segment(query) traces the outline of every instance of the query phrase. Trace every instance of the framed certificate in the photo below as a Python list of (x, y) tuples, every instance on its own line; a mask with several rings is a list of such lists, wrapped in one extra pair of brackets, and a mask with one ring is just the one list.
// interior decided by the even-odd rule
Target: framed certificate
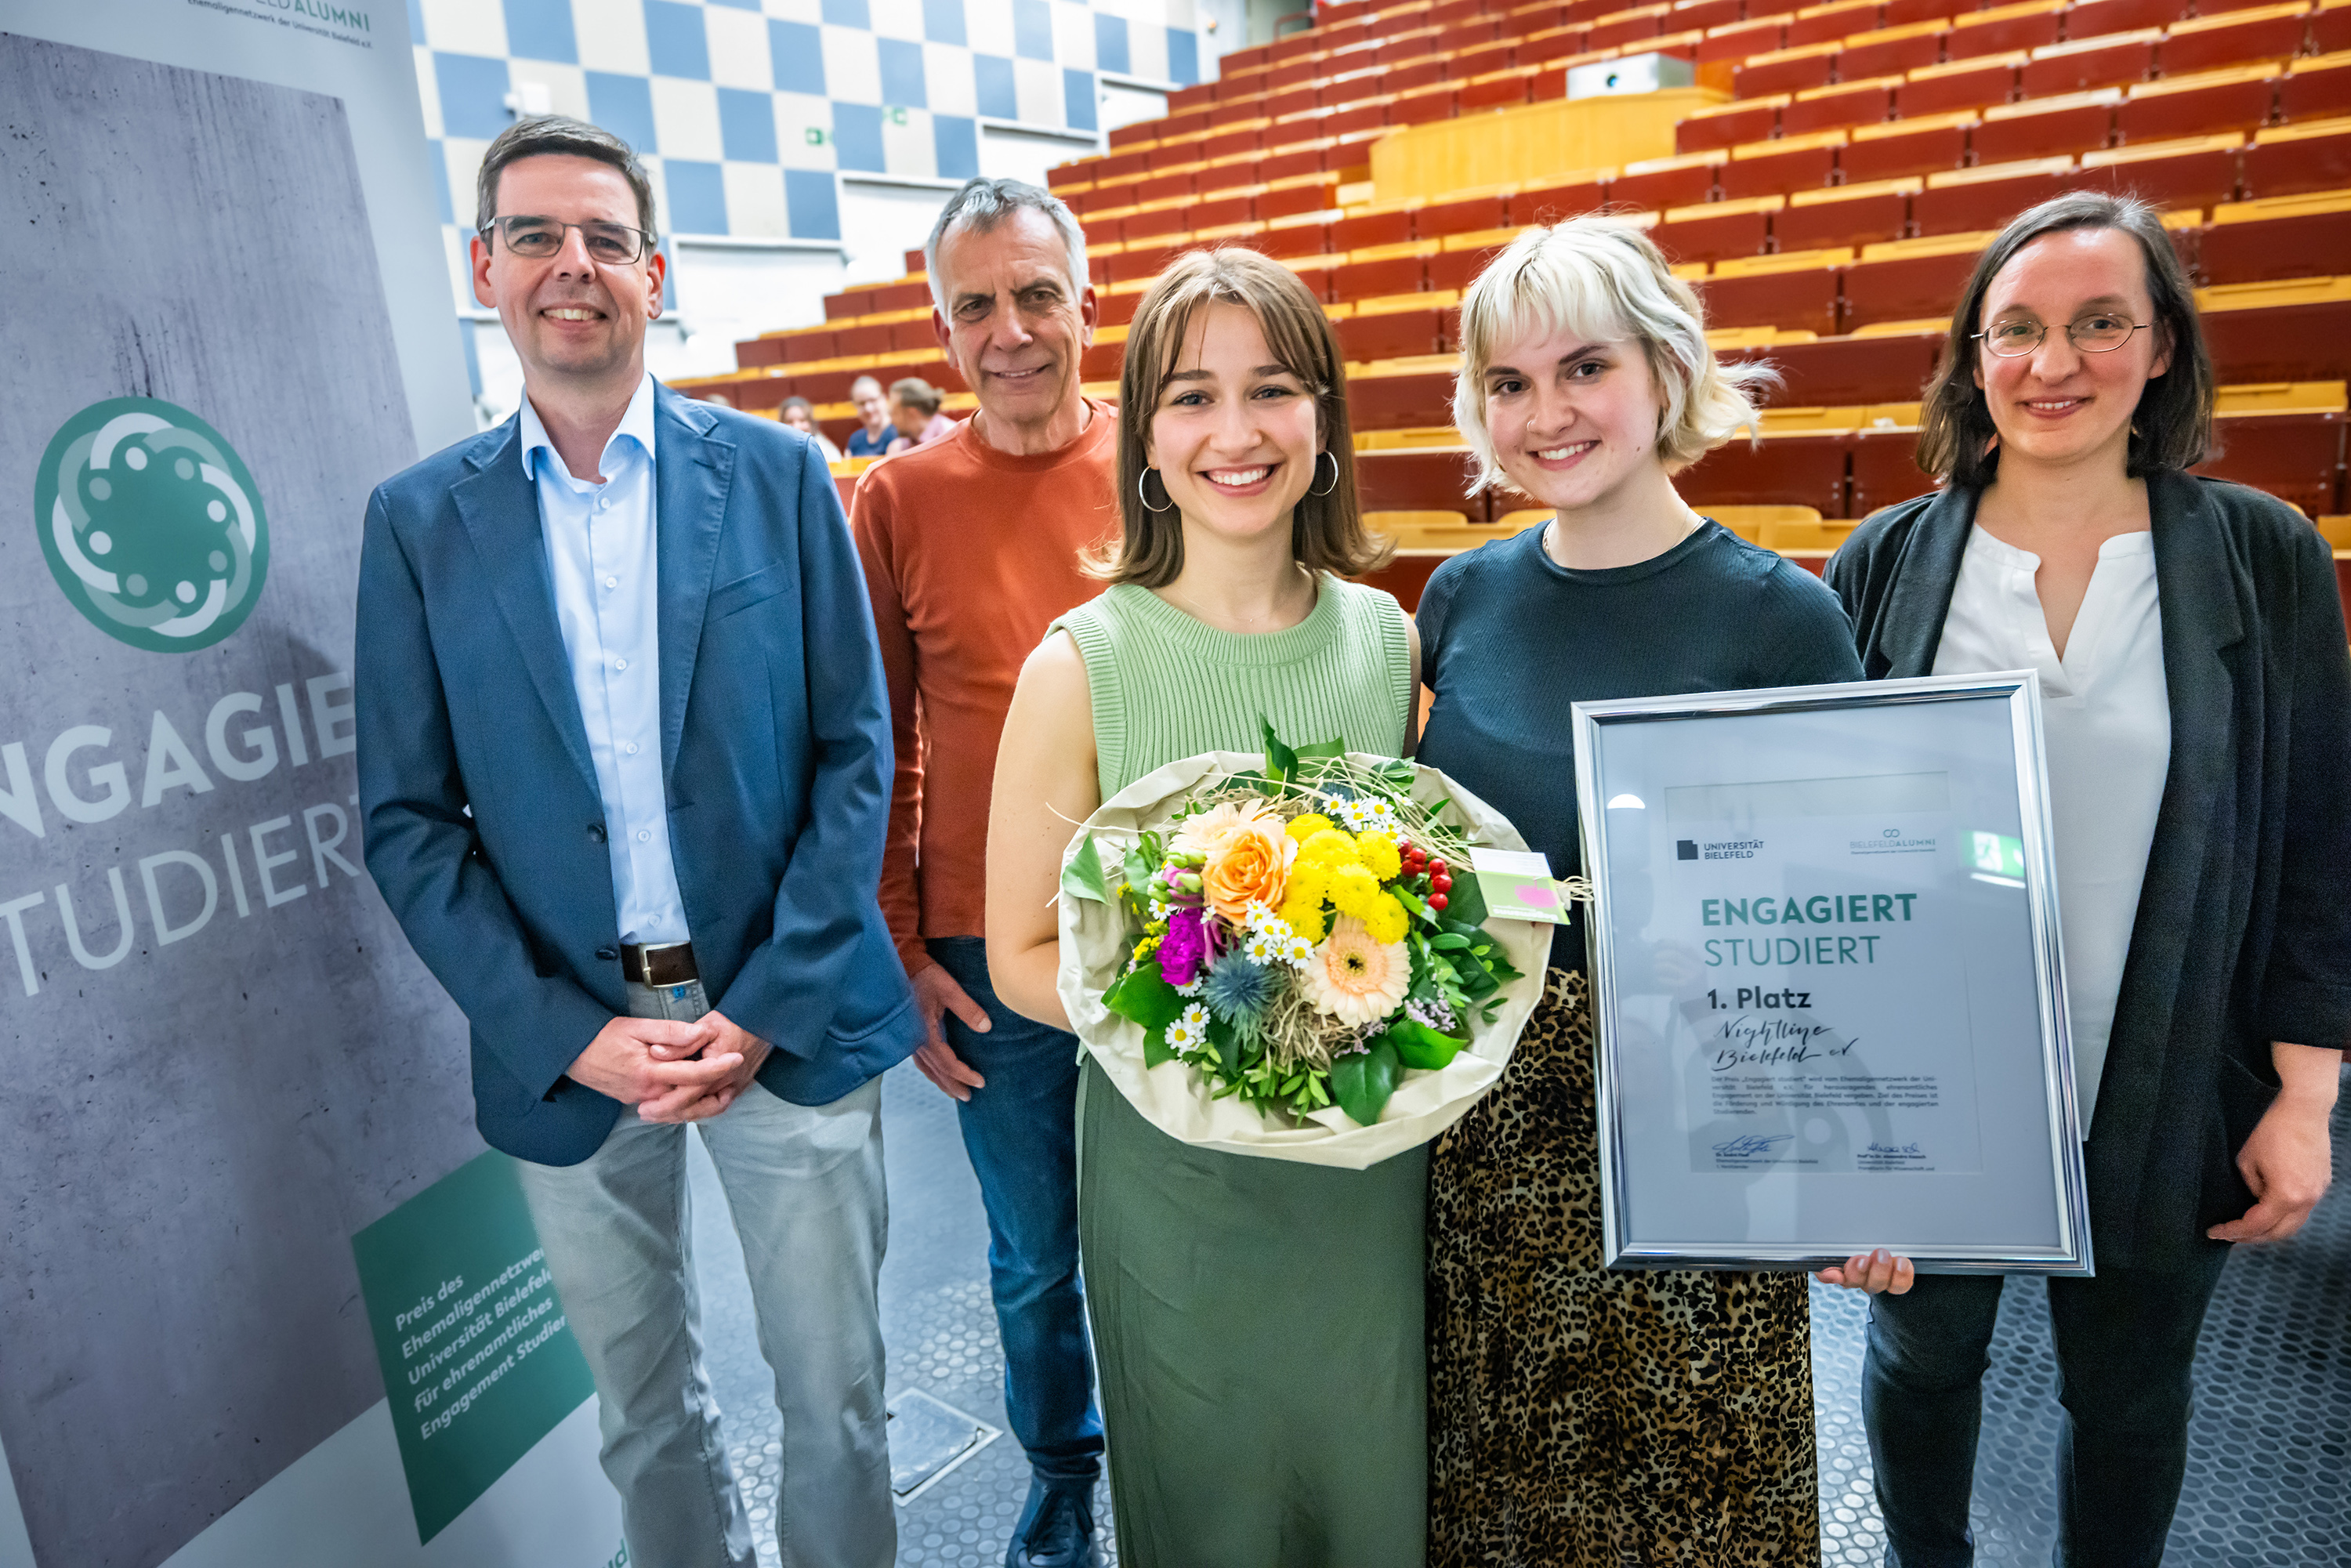
[(1585, 868), (1594, 891), (1587, 935), (1597, 1044), (1604, 1253), (1610, 1267), (1787, 1268), (1824, 1265), (1880, 1245), (1911, 1257), (1923, 1272), (2092, 1272), (2043, 768), (2037, 677), (2018, 672), (1574, 705), (1576, 769)]

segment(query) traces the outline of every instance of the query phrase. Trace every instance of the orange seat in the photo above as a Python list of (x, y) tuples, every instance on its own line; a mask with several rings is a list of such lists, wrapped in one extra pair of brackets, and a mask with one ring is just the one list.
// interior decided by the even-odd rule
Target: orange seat
[(2059, 41), (2064, 13), (2062, 0), (2029, 0), (2028, 4), (2006, 5), (1956, 17), (1945, 46), (1948, 59), (1954, 61), (2043, 47)]
[(1426, 258), (1418, 255), (1400, 255), (1349, 262), (1334, 267), (1332, 284), (1337, 298), (1344, 300), (1419, 292), (1426, 287)]
[(1584, 47), (1591, 50), (1634, 46), (1643, 39), (1653, 38), (1663, 35), (1665, 17), (1671, 8), (1669, 5), (1658, 4), (1619, 12), (1594, 21)]
[(1433, 308), (1351, 315), (1332, 323), (1345, 360), (1352, 361), (1404, 358), (1447, 351), (1442, 311)]
[(1891, 114), (1895, 90), (1900, 84), (1899, 77), (1874, 77), (1798, 93), (1782, 112), (1782, 133), (1791, 136), (1881, 123)]
[(1855, 336), (1778, 343), (1759, 353), (1778, 366), (1783, 378), (1782, 396), (1789, 404), (1802, 406), (1835, 406), (1917, 401), (1935, 365), (1943, 334), (1938, 330), (1877, 336)]
[(1784, 42), (1784, 18), (1774, 16), (1710, 27), (1696, 50), (1696, 62), (1701, 66), (1721, 62), (1736, 64), (1752, 57), (1780, 49)]
[(1414, 215), (1414, 237), (1426, 239), (1502, 227), (1508, 221), (1508, 201), (1500, 195), (1487, 195), (1422, 206)]
[(1947, 29), (1939, 21), (1886, 29), (1849, 39), (1838, 63), (1841, 75), (1850, 79), (1902, 72), (1935, 65), (1939, 61)]
[(2286, 121), (2321, 120), (2351, 114), (2351, 50), (2337, 54), (2293, 61), (2279, 86), (2280, 115)]
[(1797, 11), (1788, 23), (1787, 47), (1842, 40), (1852, 35), (1869, 33), (1880, 24), (1878, 0), (1836, 0), (1833, 3), (1812, 5)]
[(1883, 9), (1882, 25), (1888, 29), (1932, 20), (1941, 21), (1971, 9), (1970, 0), (1887, 0)]
[(1366, 247), (1405, 243), (1413, 239), (1413, 213), (1407, 208), (1395, 207), (1385, 210), (1341, 217), (1331, 225), (1329, 245), (1332, 253), (1350, 252)]
[(2256, 127), (2267, 121), (2278, 82), (2264, 67), (2170, 78), (2135, 86), (2116, 112), (2117, 131), (2125, 144)]
[[(1921, 235), (1999, 228), (2022, 211), (2063, 192), (2071, 183), (2071, 159), (2060, 158), (1988, 164), (1949, 173), (1927, 176), (1927, 188), (1913, 199), (1913, 219)], [(1980, 147), (1983, 127), (1975, 133)]]
[(2209, 206), (2233, 199), (2238, 185), (2241, 137), (2237, 132), (2085, 154), (2076, 183), (2138, 196), (2144, 200), (2174, 209)]
[(1900, 239), (1907, 226), (1910, 198), (1921, 183), (1915, 180), (1884, 181), (1842, 186), (1792, 195), (1788, 208), (1774, 218), (1774, 239), (1782, 251), (1802, 251), (1834, 246), (1855, 246)]
[(2024, 56), (2021, 53), (1979, 60), (1963, 60), (1911, 71), (1896, 94), (1896, 110), (1902, 118), (1908, 119), (1961, 110), (1972, 110), (2011, 100)]
[(1572, 177), (1554, 183), (1522, 189), (1510, 199), (1510, 222), (1517, 225), (1551, 224), (1593, 211), (1611, 199), (1609, 187), (1595, 176)]
[(1834, 132), (1823, 135), (1794, 137), (1733, 149), (1729, 161), (1719, 167), (1716, 182), (1725, 200), (1783, 194), (1797, 190), (1816, 190), (1828, 185), (1834, 176), (1837, 154), (1844, 137)]
[(1977, 119), (1971, 112), (1960, 112), (1894, 121), (1879, 126), (1855, 128), (1839, 159), (1847, 183), (1856, 183), (1957, 170), (1965, 163), (1968, 136)]
[(2351, 50), (2351, 5), (2346, 5), (2345, 0), (2320, 0), (2319, 7), (2311, 18), (2311, 46), (2315, 53), (2323, 54)]
[(1671, 261), (1684, 263), (1759, 256), (1768, 247), (1771, 217), (1782, 200), (1776, 197), (1708, 204), (1670, 209), (1648, 233)]
[(1762, 99), (1735, 100), (1693, 112), (1676, 124), (1676, 146), (1678, 154), (1729, 149), (1736, 145), (1766, 141), (1778, 130), (1780, 113), (1787, 100), (1785, 94)]
[(1458, 105), (1462, 114), (1518, 105), (1529, 101), (1531, 73), (1513, 70), (1464, 82), (1458, 96)]
[(2351, 298), (2333, 298), (2229, 309), (2204, 308), (2202, 322), (2217, 375), (2222, 382), (2292, 382), (2339, 378), (2343, 368), (2342, 344), (2351, 340)]
[(1445, 251), (1427, 258), (1428, 287), (1435, 291), (1465, 292), (1489, 264), (1505, 249), (1509, 240), (1499, 239), (1491, 243)]
[(2256, 487), (2291, 503), (2314, 517), (2338, 509), (2344, 448), (2345, 416), (2342, 413), (2270, 413), (2215, 420), (2216, 454), (2192, 471)]
[(2034, 49), (2022, 68), (2020, 85), (2026, 98), (2057, 95), (2146, 80), (2154, 73), (2158, 31), (2152, 28), (2126, 34), (2084, 38)]
[(1739, 21), (1742, 13), (1742, 0), (1679, 0), (1672, 8), (1664, 31), (1670, 33), (1697, 29), (1708, 29)]
[(2282, 59), (2296, 54), (2302, 48), (2307, 26), (2306, 5), (2295, 4), (2264, 5), (2245, 11), (2206, 16), (2171, 26), (2159, 50), (2162, 68), (2168, 75), (2180, 75), (2265, 59)]
[(1970, 139), (1980, 166), (2106, 147), (2111, 139), (2115, 114), (2122, 95), (2110, 89), (2043, 99), (2028, 99), (2017, 103), (1987, 109)]
[(1452, 375), (1449, 371), (1416, 370), (1376, 375), (1350, 375), (1347, 384), (1351, 424), (1358, 431), (1430, 427), (1451, 423)]
[(2242, 178), (2247, 196), (2256, 198), (2351, 187), (2351, 118), (2290, 125), (2261, 131), (2242, 156)]
[(1675, 486), (1687, 503), (1700, 510), (1710, 505), (1783, 505), (1809, 507), (1828, 517), (1842, 517), (1845, 511), (1846, 471), (1852, 439), (1848, 432), (1768, 436), (1753, 444), (1743, 434), (1713, 450), (1675, 476)]
[(1841, 256), (1827, 259), (1772, 256), (1752, 259), (1753, 271), (1723, 272), (1692, 282), (1704, 305), (1704, 321), (1709, 329), (1765, 326), (1831, 335), (1836, 332)]
[(1734, 69), (1734, 96), (1744, 98), (1794, 91), (1830, 84), (1841, 46), (1832, 43), (1794, 48), (1784, 48), (1750, 57)]
[(1935, 489), (1936, 479), (1917, 466), (1917, 431), (1910, 427), (1865, 428), (1856, 433), (1850, 454), (1849, 516), (1858, 519), (1884, 507)]
[(2190, 0), (2082, 0), (2067, 13), (2066, 28), (2068, 39), (2082, 39), (2149, 28), (2163, 28), (2187, 16), (2191, 9)]
[(1987, 232), (1914, 240), (1865, 247), (1861, 259), (1846, 269), (1844, 283), (1846, 330), (1879, 323), (1949, 318), (1980, 255), (1995, 235)]
[(1704, 203), (1711, 193), (1718, 166), (1728, 159), (1724, 153), (1711, 152), (1646, 161), (1626, 165), (1608, 185), (1608, 201), (1658, 211)]

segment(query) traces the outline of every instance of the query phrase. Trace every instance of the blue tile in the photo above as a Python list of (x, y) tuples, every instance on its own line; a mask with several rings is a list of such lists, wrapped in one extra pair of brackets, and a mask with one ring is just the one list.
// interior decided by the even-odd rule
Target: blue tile
[(821, 0), (821, 20), (828, 24), (870, 30), (871, 25), (867, 0)]
[(1015, 54), (1021, 57), (1049, 61), (1054, 58), (1052, 23), (1049, 0), (1013, 0)]
[(716, 93), (724, 156), (727, 161), (772, 163), (778, 161), (774, 99), (770, 92), (718, 87)]
[(1013, 63), (1009, 59), (976, 53), (973, 57), (977, 105), (980, 116), (1014, 120), (1019, 117)]
[(1065, 89), (1065, 110), (1069, 129), (1092, 131), (1098, 129), (1095, 76), (1090, 71), (1065, 69), (1063, 73)]
[(768, 32), (775, 89), (821, 97), (826, 96), (820, 28), (813, 25), (770, 18)]
[(701, 6), (671, 0), (643, 0), (651, 66), (653, 74), (705, 81), (710, 79), (707, 42)]
[(942, 178), (966, 180), (977, 177), (978, 173), (977, 120), (968, 117), (937, 115), (933, 118), (937, 173)]
[(579, 63), (569, 0), (502, 0), (510, 57), (571, 64)]
[(1180, 85), (1194, 85), (1199, 81), (1198, 37), (1195, 31), (1170, 27), (1167, 38), (1167, 55), (1170, 79)]
[(881, 89), (884, 104), (905, 108), (927, 108), (923, 45), (893, 38), (878, 38), (877, 42)]
[(728, 230), (721, 166), (716, 163), (672, 159), (664, 162), (670, 208), (670, 226), (674, 233), (724, 235)]
[(833, 130), (837, 164), (840, 169), (876, 172), (887, 172), (882, 130), (883, 110), (880, 107), (836, 101), (832, 104)]
[(923, 0), (924, 27), (925, 37), (929, 42), (961, 47), (967, 45), (963, 0)]
[(706, 0), (706, 4), (757, 12), (762, 8), (760, 0)]
[(651, 101), (649, 78), (588, 70), (584, 75), (590, 120), (627, 142), (640, 156), (659, 152)]
[(669, 239), (664, 237), (657, 241), (656, 249), (664, 264), (664, 272), (661, 304), (664, 311), (674, 312), (677, 308), (675, 287), (675, 261)]
[(1124, 17), (1096, 11), (1094, 18), (1096, 68), (1123, 74), (1131, 72), (1128, 26)]
[(421, 0), (406, 0), (411, 33), (411, 42), (413, 47), (426, 47), (428, 43)]
[(823, 171), (787, 169), (784, 173), (789, 228), (793, 237), (806, 239), (839, 239), (841, 235), (837, 192), (833, 173)]
[(493, 140), (513, 121), (503, 99), (511, 89), (507, 65), (505, 59), (435, 52), (433, 57), (444, 135), (476, 140)]
[(454, 202), (449, 179), (444, 142), (439, 139), (428, 139), (429, 159), (433, 171), (441, 223), (456, 224), (460, 220), (455, 215)]

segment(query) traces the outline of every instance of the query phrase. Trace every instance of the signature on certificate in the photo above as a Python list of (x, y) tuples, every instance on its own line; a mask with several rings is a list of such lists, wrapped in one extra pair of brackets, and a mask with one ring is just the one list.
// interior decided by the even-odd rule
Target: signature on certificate
[(1775, 1152), (1777, 1145), (1792, 1140), (1795, 1134), (1744, 1134), (1712, 1145), (1712, 1151), (1718, 1157), (1737, 1158), (1755, 1158)]

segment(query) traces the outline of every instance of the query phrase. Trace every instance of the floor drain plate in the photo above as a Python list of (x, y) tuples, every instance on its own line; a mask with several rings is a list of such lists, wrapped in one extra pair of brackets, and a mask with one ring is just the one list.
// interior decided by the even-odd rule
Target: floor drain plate
[(887, 1429), (892, 1465), (891, 1481), (893, 1496), (900, 1505), (911, 1503), (948, 1473), (1002, 1434), (999, 1430), (917, 1389), (901, 1392), (889, 1401)]

